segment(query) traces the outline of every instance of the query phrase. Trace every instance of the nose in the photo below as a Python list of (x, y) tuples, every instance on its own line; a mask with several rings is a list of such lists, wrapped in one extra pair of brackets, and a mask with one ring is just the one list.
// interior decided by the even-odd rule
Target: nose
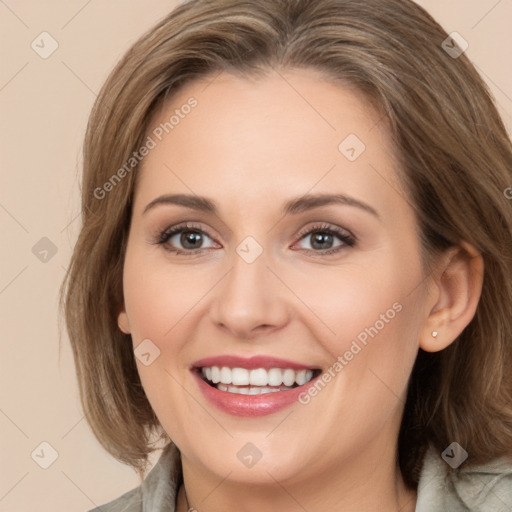
[(240, 339), (250, 340), (259, 335), (271, 333), (282, 328), (288, 323), (290, 307), (287, 301), (286, 288), (271, 270), (267, 267), (268, 263), (264, 252), (252, 263), (247, 262), (235, 252), (233, 256), (233, 265), (226, 275), (214, 289), (214, 295), (210, 310), (210, 317), (217, 327)]

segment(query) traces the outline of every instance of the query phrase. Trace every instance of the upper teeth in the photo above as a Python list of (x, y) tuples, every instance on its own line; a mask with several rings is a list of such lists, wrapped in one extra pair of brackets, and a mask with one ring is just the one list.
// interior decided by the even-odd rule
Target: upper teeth
[(274, 368), (267, 370), (263, 368), (253, 369), (221, 367), (214, 366), (201, 368), (202, 374), (205, 378), (214, 383), (230, 384), (242, 386), (246, 385), (263, 386), (291, 386), (296, 382), (299, 386), (306, 383), (312, 379), (313, 374), (313, 370), (299, 370)]

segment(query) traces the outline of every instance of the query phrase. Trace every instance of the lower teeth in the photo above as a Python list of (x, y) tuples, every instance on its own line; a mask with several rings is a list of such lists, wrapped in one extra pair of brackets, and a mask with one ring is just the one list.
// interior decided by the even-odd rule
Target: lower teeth
[(290, 390), (294, 387), (283, 386), (277, 387), (266, 387), (256, 386), (242, 387), (230, 386), (218, 383), (215, 386), (218, 390), (232, 393), (250, 395), (256, 395), (269, 393)]

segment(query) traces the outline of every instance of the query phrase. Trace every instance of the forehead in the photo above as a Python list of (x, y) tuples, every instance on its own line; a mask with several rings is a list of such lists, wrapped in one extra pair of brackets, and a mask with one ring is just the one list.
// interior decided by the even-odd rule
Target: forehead
[(240, 209), (259, 198), (302, 195), (308, 192), (321, 193), (343, 192), (379, 202), (379, 197), (397, 193), (398, 182), (394, 152), (385, 120), (363, 95), (345, 86), (330, 82), (317, 72), (309, 70), (270, 71), (265, 77), (244, 78), (224, 72), (187, 84), (154, 115), (148, 134), (155, 146), (143, 160), (136, 195), (136, 202), (148, 201), (160, 194), (172, 192), (193, 193), (218, 197), (221, 204), (224, 199)]

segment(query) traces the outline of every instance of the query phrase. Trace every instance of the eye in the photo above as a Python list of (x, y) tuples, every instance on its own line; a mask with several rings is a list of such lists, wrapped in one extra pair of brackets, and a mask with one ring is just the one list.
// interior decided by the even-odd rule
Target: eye
[[(200, 254), (204, 249), (209, 248), (218, 247), (215, 243), (209, 247), (202, 247), (206, 238), (213, 241), (206, 231), (199, 226), (186, 223), (188, 224), (174, 226), (160, 233), (155, 243), (162, 245), (168, 251), (178, 254)], [(176, 247), (177, 245), (182, 247)]]
[[(204, 229), (199, 225), (185, 223), (167, 229), (158, 234), (157, 238), (153, 243), (161, 245), (166, 250), (178, 255), (193, 255), (202, 253), (207, 249), (216, 248), (220, 247)], [(356, 237), (349, 232), (340, 228), (331, 226), (327, 224), (313, 226), (299, 234), (301, 242), (309, 240), (312, 248), (301, 248), (310, 253), (315, 253), (319, 255), (326, 255), (340, 252), (348, 247), (353, 247), (356, 242)], [(204, 243), (207, 238), (213, 243), (208, 247), (204, 247)]]
[[(304, 249), (308, 252), (313, 252), (318, 253), (321, 255), (337, 253), (347, 247), (353, 247), (356, 242), (356, 238), (346, 230), (343, 230), (337, 227), (332, 227), (329, 225), (323, 224), (314, 226), (300, 233), (301, 240), (310, 241), (311, 247), (313, 247)], [(339, 243), (336, 246), (335, 244), (337, 238)]]

